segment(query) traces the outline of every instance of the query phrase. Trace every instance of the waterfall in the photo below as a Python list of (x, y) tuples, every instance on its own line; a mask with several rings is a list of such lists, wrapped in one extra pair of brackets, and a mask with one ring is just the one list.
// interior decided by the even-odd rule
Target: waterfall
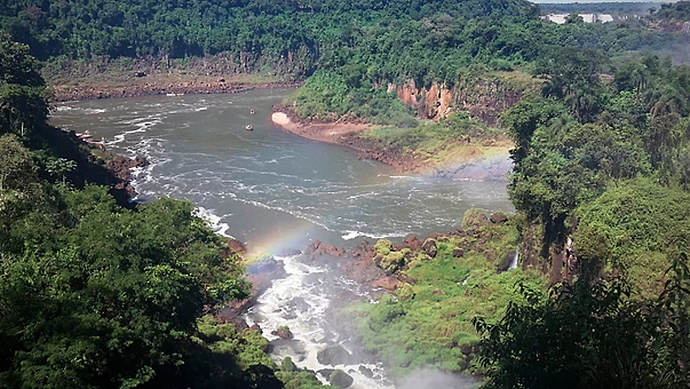
[(511, 261), (509, 267), (509, 269), (513, 269), (517, 268), (518, 264), (519, 252), (519, 248), (516, 248), (513, 259)]

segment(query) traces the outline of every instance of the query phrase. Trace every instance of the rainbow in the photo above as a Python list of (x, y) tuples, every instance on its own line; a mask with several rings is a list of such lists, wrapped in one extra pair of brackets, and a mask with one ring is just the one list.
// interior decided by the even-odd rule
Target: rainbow
[(319, 227), (308, 221), (304, 220), (297, 220), (289, 225), (276, 227), (273, 231), (267, 232), (256, 238), (248, 240), (246, 243), (248, 250), (247, 257), (249, 258), (257, 256), (261, 254), (277, 254), (282, 250), (288, 248), (304, 249), (311, 239), (310, 237)]

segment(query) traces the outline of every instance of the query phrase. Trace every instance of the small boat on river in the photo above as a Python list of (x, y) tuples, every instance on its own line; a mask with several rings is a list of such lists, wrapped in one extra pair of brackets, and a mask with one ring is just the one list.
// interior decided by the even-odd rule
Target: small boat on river
[(254, 115), (255, 114), (255, 110), (253, 109), (250, 110), (250, 115)]
[(250, 124), (245, 127), (246, 131), (253, 131), (253, 126)]

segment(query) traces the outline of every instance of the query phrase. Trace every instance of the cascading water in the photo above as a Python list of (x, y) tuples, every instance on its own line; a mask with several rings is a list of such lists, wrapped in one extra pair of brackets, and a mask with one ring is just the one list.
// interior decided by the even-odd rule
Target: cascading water
[(510, 263), (509, 268), (510, 269), (514, 269), (518, 267), (519, 252), (519, 248), (516, 248), (514, 255)]
[[(347, 339), (332, 331), (327, 318), (327, 312), (333, 302), (338, 301), (343, 295), (350, 294), (363, 296), (367, 293), (353, 282), (342, 276), (325, 264), (305, 264), (301, 255), (288, 257), (275, 257), (283, 262), (287, 277), (273, 281), (272, 286), (258, 298), (255, 305), (251, 307), (245, 317), (248, 324), (259, 324), (264, 334), (271, 341), (272, 354), (277, 361), (289, 356), (297, 365), (317, 372), (331, 369), (340, 369), (354, 378), (353, 389), (373, 389), (394, 387), (387, 380), (381, 363), (366, 363), (360, 360), (355, 363), (329, 365), (320, 363), (316, 355), (330, 345), (343, 344), (348, 348)], [(287, 326), (294, 335), (292, 340), (281, 339), (277, 336), (269, 334), (282, 326)], [(328, 380), (322, 374), (317, 375), (324, 383)]]

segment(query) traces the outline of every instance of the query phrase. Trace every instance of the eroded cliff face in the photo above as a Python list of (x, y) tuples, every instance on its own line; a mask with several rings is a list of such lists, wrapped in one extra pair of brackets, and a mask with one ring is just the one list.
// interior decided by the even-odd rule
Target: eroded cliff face
[(409, 108), (417, 111), (420, 118), (436, 120), (446, 117), (453, 112), (452, 106), (453, 100), (453, 90), (449, 89), (445, 83), (433, 83), (428, 90), (424, 87), (418, 88), (414, 80), (410, 80), (402, 86), (398, 86), (392, 83), (388, 85), (388, 92), (395, 92), (398, 98)]
[(408, 107), (418, 112), (419, 117), (425, 119), (438, 120), (458, 111), (465, 111), (470, 117), (475, 118), (489, 126), (498, 126), (498, 118), (503, 111), (517, 103), (522, 97), (522, 92), (511, 88), (499, 80), (482, 80), (462, 83), (450, 89), (446, 83), (433, 83), (429, 88), (417, 86), (413, 80), (409, 81), (401, 86), (392, 83), (388, 85), (388, 92), (395, 92), (398, 98)]

